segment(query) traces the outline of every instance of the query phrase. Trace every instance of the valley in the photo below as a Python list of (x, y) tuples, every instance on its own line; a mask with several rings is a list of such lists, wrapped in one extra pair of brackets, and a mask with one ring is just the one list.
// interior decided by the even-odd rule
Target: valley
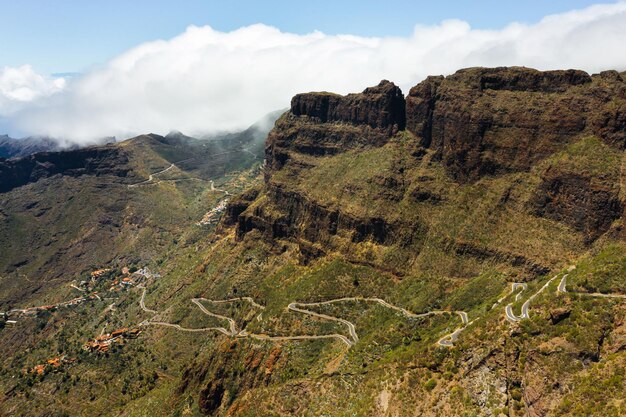
[[(46, 415), (49, 400), (80, 406), (81, 412), (95, 415), (154, 416), (360, 415), (489, 416), (624, 415), (626, 353), (626, 252), (624, 220), (624, 132), (625, 74), (614, 71), (591, 75), (575, 70), (543, 72), (515, 67), (465, 69), (446, 77), (429, 77), (405, 94), (389, 80), (355, 94), (299, 93), (270, 130), (242, 132), (207, 141), (174, 133), (167, 136), (147, 135), (124, 142), (60, 154), (37, 154), (2, 165), (0, 285), (2, 311), (36, 311), (0, 329), (0, 348), (7, 353), (0, 362), (0, 411), (13, 415)], [(59, 366), (43, 366), (42, 373), (24, 372), (53, 358), (73, 359)], [(58, 414), (76, 415), (71, 406), (55, 405)], [(63, 300), (87, 300), (65, 309)]]

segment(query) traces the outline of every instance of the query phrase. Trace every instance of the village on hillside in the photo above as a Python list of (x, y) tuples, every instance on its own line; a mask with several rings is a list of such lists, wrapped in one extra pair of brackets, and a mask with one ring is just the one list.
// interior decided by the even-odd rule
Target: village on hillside
[(153, 273), (146, 267), (140, 268), (124, 266), (119, 270), (111, 268), (105, 268), (97, 269), (89, 273), (87, 278), (76, 283), (76, 281), (70, 284), (70, 287), (85, 294), (85, 295), (57, 303), (23, 308), (17, 308), (11, 309), (5, 312), (0, 312), (0, 319), (3, 325), (14, 325), (21, 319), (36, 317), (47, 312), (52, 312), (62, 308), (71, 308), (92, 300), (101, 300), (107, 297), (101, 294), (108, 292), (109, 294), (129, 289), (151, 279), (159, 278), (161, 275)]

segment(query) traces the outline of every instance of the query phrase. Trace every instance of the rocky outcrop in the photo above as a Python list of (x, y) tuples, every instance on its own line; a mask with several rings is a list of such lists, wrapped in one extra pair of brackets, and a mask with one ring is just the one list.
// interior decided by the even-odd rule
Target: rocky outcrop
[(550, 321), (553, 325), (557, 324), (566, 319), (570, 316), (571, 312), (571, 308), (560, 307), (562, 308), (555, 308), (549, 311), (549, 315)]
[[(178, 394), (198, 392), (197, 400), (199, 408), (203, 415), (231, 414), (225, 412), (240, 397), (245, 398), (246, 393), (255, 389), (267, 386), (273, 379), (273, 375), (276, 369), (284, 366), (286, 357), (280, 347), (275, 347), (268, 349), (258, 346), (247, 347), (242, 349), (237, 342), (226, 341), (219, 345), (215, 351), (209, 357), (197, 359), (184, 370), (178, 390)], [(240, 372), (242, 364), (247, 372)]]
[(563, 92), (573, 86), (591, 83), (592, 79), (586, 72), (578, 70), (560, 70), (543, 72), (529, 68), (517, 67), (499, 67), (497, 68), (470, 68), (460, 70), (446, 79), (453, 81), (459, 81), (471, 88), (482, 91), (487, 90), (501, 90), (535, 92)]
[(292, 101), (290, 111), (281, 117), (268, 137), (266, 152), (269, 174), (282, 168), (296, 154), (319, 156), (329, 155), (364, 146), (382, 146), (396, 132), (405, 128), (417, 136), (422, 146), (434, 150), (451, 176), (462, 182), (473, 181), (485, 175), (494, 175), (527, 170), (534, 164), (552, 154), (583, 135), (595, 135), (611, 146), (622, 149), (626, 146), (626, 85), (621, 74), (615, 71), (608, 71), (592, 76), (579, 70), (541, 71), (518, 67), (506, 68), (472, 68), (461, 70), (447, 77), (437, 76), (429, 77), (411, 89), (405, 101), (399, 88), (389, 81), (382, 81), (378, 86), (365, 89), (362, 93), (343, 96), (330, 93), (309, 93), (296, 95)]
[(268, 166), (268, 174), (280, 169), (297, 153), (314, 156), (333, 155), (351, 149), (370, 146), (382, 146), (397, 132), (404, 129), (406, 122), (404, 97), (400, 89), (389, 81), (382, 81), (378, 86), (365, 89), (362, 93), (343, 96), (329, 93), (309, 93), (296, 95), (292, 100), (290, 111), (283, 115), (276, 123), (274, 130), (269, 134), (266, 145), (266, 159)]
[(296, 95), (291, 101), (291, 113), (296, 116), (307, 116), (318, 120), (323, 123), (330, 122), (337, 122), (350, 123), (356, 125), (366, 125), (372, 128), (388, 130), (403, 130), (405, 126), (405, 100), (400, 88), (386, 80), (382, 80), (377, 87), (366, 88), (362, 93), (343, 96), (330, 93), (309, 93)]
[[(285, 169), (289, 176), (297, 176), (299, 171), (311, 167), (311, 161), (306, 158), (333, 155), (351, 150), (382, 146), (399, 131), (405, 129), (406, 121), (405, 100), (401, 90), (391, 82), (384, 80), (374, 87), (367, 88), (361, 93), (343, 96), (324, 92), (299, 94), (292, 99), (290, 110), (277, 121), (266, 142), (266, 167), (265, 176), (267, 184), (262, 203), (252, 204), (257, 195), (237, 198), (229, 205), (224, 221), (225, 225), (237, 223), (237, 236), (241, 238), (253, 229), (259, 231), (268, 239), (293, 238), (297, 240), (304, 262), (324, 254), (326, 250), (365, 241), (383, 245), (411, 240), (411, 233), (398, 233), (402, 230), (396, 222), (376, 216), (361, 218), (321, 204), (301, 193), (269, 180), (278, 171)], [(396, 193), (390, 188), (390, 196), (400, 200), (404, 191)]]
[(247, 190), (241, 194), (233, 198), (227, 206), (222, 219), (222, 223), (226, 226), (231, 226), (237, 223), (239, 217), (250, 205), (258, 196), (260, 191), (258, 188), (252, 188)]
[(128, 158), (122, 150), (112, 147), (94, 147), (62, 152), (47, 152), (39, 153), (20, 159), (0, 161), (0, 194), (33, 182), (59, 174), (75, 177), (82, 175), (112, 175), (120, 177), (125, 177), (131, 169), (127, 166)]
[(583, 134), (596, 135), (610, 145), (623, 149), (626, 142), (626, 86), (620, 74), (614, 71), (605, 72), (591, 77), (587, 73), (575, 70), (542, 72), (525, 68), (469, 68), (447, 77), (430, 77), (410, 90), (407, 100), (407, 129), (419, 136), (423, 146), (433, 149), (441, 159), (449, 174), (459, 181), (474, 181), (482, 176), (528, 170), (533, 164), (547, 157)]

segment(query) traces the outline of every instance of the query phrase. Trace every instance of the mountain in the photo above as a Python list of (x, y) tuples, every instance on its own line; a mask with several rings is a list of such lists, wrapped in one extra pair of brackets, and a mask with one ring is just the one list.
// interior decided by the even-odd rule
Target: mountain
[[(213, 192), (211, 183), (222, 184), (233, 180), (225, 176), (239, 171), (253, 179), (261, 161), (263, 144), (262, 131), (256, 124), (244, 131), (230, 134), (226, 139), (203, 140), (172, 133), (164, 137), (153, 134), (140, 136), (123, 142), (64, 151), (35, 153), (26, 157), (0, 161), (0, 243), (3, 249), (0, 255), (0, 288), (3, 295), (0, 305), (11, 305), (28, 297), (50, 297), (50, 287), (65, 283), (63, 277), (79, 274), (94, 265), (106, 264), (116, 257), (128, 258), (155, 259), (180, 236), (183, 229), (196, 223), (225, 194)], [(36, 276), (35, 280), (19, 280), (20, 276)]]
[(0, 135), (0, 158), (18, 158), (30, 155), (39, 152), (60, 150), (61, 149), (58, 143), (52, 139), (35, 137), (31, 137), (20, 139), (16, 139), (12, 138), (7, 135)]
[[(36, 153), (78, 149), (79, 145), (67, 145), (58, 140), (46, 137), (33, 136), (19, 139), (12, 138), (7, 135), (0, 135), (0, 158), (8, 159), (11, 158), (22, 158)], [(104, 138), (96, 142), (96, 145), (102, 145), (115, 142), (115, 138)]]
[[(609, 71), (593, 75), (574, 70), (542, 72), (526, 68), (468, 68), (446, 77), (428, 77), (406, 95), (389, 80), (346, 97), (326, 92), (297, 94), (264, 140), (264, 164), (247, 151), (263, 148), (261, 141), (240, 143), (233, 136), (207, 143), (176, 133), (164, 137), (149, 135), (119, 144), (75, 152), (61, 164), (58, 154), (40, 154), (5, 164), (0, 173), (5, 188), (1, 208), (3, 253), (2, 306), (16, 320), (0, 331), (0, 347), (5, 353), (0, 371), (0, 412), (17, 415), (100, 415), (151, 416), (190, 415), (249, 416), (269, 415), (498, 416), (626, 415), (626, 243), (623, 178), (626, 142), (626, 73)], [(202, 164), (193, 158), (203, 155), (219, 156), (219, 164)], [(197, 224), (202, 212), (218, 222), (206, 227)], [(85, 299), (68, 308), (62, 303), (79, 296)], [(51, 307), (10, 313), (33, 305)], [(82, 296), (73, 286), (85, 280)]]

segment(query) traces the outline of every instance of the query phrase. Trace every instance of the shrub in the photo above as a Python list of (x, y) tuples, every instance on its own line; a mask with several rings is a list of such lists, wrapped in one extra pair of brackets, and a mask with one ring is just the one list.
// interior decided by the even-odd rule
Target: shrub
[(431, 378), (431, 379), (427, 381), (424, 385), (425, 389), (429, 391), (431, 391), (435, 388), (437, 384), (436, 380)]

